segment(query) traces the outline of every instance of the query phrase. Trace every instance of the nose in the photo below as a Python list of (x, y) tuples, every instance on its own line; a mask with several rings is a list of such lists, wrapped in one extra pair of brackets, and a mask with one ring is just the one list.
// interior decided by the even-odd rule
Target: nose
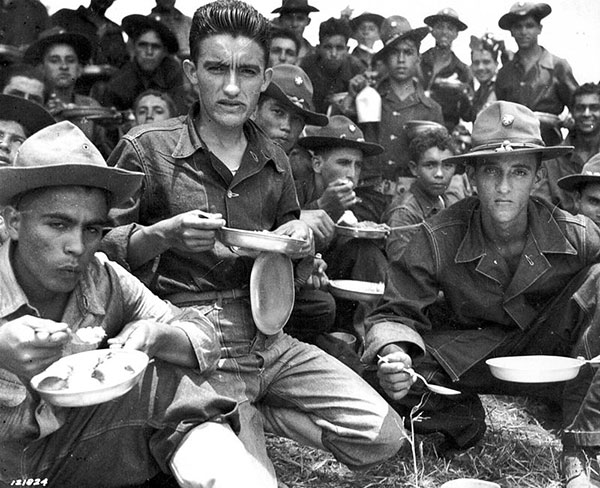
[(83, 232), (79, 229), (68, 233), (66, 237), (64, 249), (66, 254), (78, 256), (82, 255), (84, 251), (85, 247)]
[(443, 178), (443, 173), (441, 164), (436, 167), (436, 170), (434, 176), (436, 178)]
[(0, 148), (8, 152), (10, 144), (9, 145), (9, 140), (10, 138), (8, 134), (1, 134), (0, 132)]
[(585, 116), (589, 116), (591, 115), (591, 111), (589, 106), (586, 106), (584, 109), (583, 115)]
[(231, 97), (235, 97), (240, 93), (239, 80), (235, 69), (229, 69), (229, 77), (227, 81), (227, 84), (224, 89), (225, 94)]
[(291, 116), (290, 114), (286, 114), (286, 116), (282, 118), (280, 129), (285, 132), (289, 133), (291, 130)]
[(509, 180), (507, 175), (503, 175), (499, 177), (497, 184), (497, 189), (499, 193), (505, 194), (509, 192), (510, 188)]

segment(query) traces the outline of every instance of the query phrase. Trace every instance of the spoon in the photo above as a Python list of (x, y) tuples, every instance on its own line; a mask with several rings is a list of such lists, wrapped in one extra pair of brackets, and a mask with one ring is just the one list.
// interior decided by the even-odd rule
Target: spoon
[[(430, 391), (442, 395), (457, 395), (462, 393), (460, 391), (439, 385), (433, 385), (428, 382), (425, 377), (415, 371), (411, 368), (404, 368), (404, 371), (413, 377), (420, 379)], [(377, 357), (383, 362), (390, 363), (389, 359), (388, 359), (379, 355)]]

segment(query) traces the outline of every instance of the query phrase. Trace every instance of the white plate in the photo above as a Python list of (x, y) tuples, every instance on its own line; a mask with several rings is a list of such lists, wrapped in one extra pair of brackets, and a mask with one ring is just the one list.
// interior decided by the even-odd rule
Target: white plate
[(265, 231), (253, 231), (223, 227), (219, 233), (219, 240), (224, 244), (228, 246), (232, 246), (259, 251), (273, 252), (285, 254), (293, 254), (299, 252), (306, 242), (302, 240), (280, 235)]
[(528, 356), (523, 356), (501, 357), (489, 359), (486, 362), (490, 368), (492, 375), (501, 380), (523, 383), (540, 383), (566, 381), (575, 378), (579, 372), (580, 368), (585, 362), (579, 359), (561, 356), (539, 355), (532, 355)]
[(339, 298), (358, 301), (377, 301), (384, 293), (385, 288), (384, 283), (379, 283), (355, 280), (329, 280), (329, 289), (332, 295)]
[[(147, 355), (141, 351), (131, 350), (99, 349), (66, 356), (55, 362), (43, 372), (33, 377), (31, 381), (32, 387), (48, 402), (58, 406), (67, 407), (82, 407), (106, 402), (124, 395), (140, 380), (147, 366), (149, 359)], [(123, 368), (122, 373), (103, 382), (96, 381), (92, 377), (95, 367), (102, 360), (105, 365), (117, 367), (117, 372), (121, 372), (121, 365), (128, 365), (132, 371)], [(77, 385), (72, 385), (66, 388), (57, 390), (40, 387), (40, 383), (47, 377), (72, 378), (77, 377)]]
[(487, 481), (470, 478), (461, 478), (459, 479), (451, 480), (443, 484), (440, 488), (500, 488), (500, 485), (496, 483)]
[(290, 258), (280, 253), (262, 252), (255, 261), (252, 268), (250, 279), (250, 300), (253, 319), (258, 329), (266, 335), (274, 335), (283, 329), (291, 314), (294, 304), (295, 296), (293, 266)]

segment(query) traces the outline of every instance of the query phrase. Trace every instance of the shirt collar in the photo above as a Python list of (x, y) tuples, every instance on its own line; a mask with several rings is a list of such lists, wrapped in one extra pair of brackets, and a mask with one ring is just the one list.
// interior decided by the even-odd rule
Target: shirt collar
[(434, 210), (438, 212), (444, 209), (445, 204), (441, 196), (432, 197), (425, 192), (421, 185), (416, 181), (411, 185), (410, 190), (418, 201), (420, 206), (425, 210), (425, 214), (429, 216)]
[[(544, 205), (530, 198), (528, 206), (528, 229), (540, 253), (569, 254), (577, 254), (576, 250), (565, 237), (549, 209)], [(479, 202), (473, 207), (469, 220), (467, 231), (460, 245), (455, 258), (455, 262), (460, 263), (473, 261), (487, 254), (481, 220), (481, 210)]]
[[(275, 157), (276, 149), (275, 144), (266, 137), (260, 130), (256, 124), (249, 119), (244, 125), (244, 129), (248, 142), (247, 152), (255, 163), (262, 167), (271, 161), (280, 173), (286, 170), (280, 158)], [(206, 151), (207, 149), (196, 129), (195, 120), (199, 112), (199, 102), (194, 102), (188, 113), (186, 118), (177, 143), (172, 153), (172, 157), (176, 159), (183, 159), (191, 157), (197, 151)]]
[[(29, 303), (25, 293), (20, 286), (15, 276), (10, 257), (12, 246), (10, 239), (0, 247), (0, 318), (6, 317), (14, 313), (21, 308), (25, 306), (35, 310)], [(69, 301), (69, 303), (75, 298), (78, 308), (84, 313), (89, 312), (99, 315), (105, 315), (105, 309), (99, 298), (96, 288), (94, 278), (97, 261), (95, 258), (90, 264), (75, 289)]]
[[(433, 100), (429, 97), (427, 97), (421, 84), (415, 77), (412, 81), (415, 87), (415, 93), (400, 103), (406, 104), (415, 100), (430, 108), (434, 106)], [(391, 87), (389, 76), (384, 77), (378, 86), (378, 90), (383, 98), (390, 98), (397, 99)]]

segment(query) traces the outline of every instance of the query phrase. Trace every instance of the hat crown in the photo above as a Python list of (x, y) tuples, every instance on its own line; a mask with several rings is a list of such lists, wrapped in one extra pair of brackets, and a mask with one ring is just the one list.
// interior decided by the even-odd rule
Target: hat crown
[(595, 155), (591, 159), (586, 162), (582, 168), (581, 175), (597, 177), (600, 181), (600, 153)]
[(405, 17), (399, 16), (392, 16), (385, 19), (381, 24), (380, 35), (382, 41), (386, 45), (398, 37), (412, 30), (410, 23)]
[(98, 150), (78, 127), (66, 120), (49, 126), (39, 131), (24, 141), (19, 149), (13, 166), (19, 168), (63, 165), (68, 164), (75, 164), (107, 167), (106, 162)]
[(289, 12), (304, 12), (319, 11), (314, 7), (313, 7), (308, 4), (308, 0), (283, 0), (281, 7), (275, 10), (280, 13)]
[(511, 102), (499, 101), (491, 104), (479, 113), (474, 123), (472, 135), (473, 147), (472, 151), (480, 150), (482, 146), (502, 146), (507, 144), (511, 145), (515, 144), (520, 145), (524, 144), (544, 147), (545, 145), (542, 140), (539, 121), (533, 112), (525, 106)]
[(438, 16), (442, 16), (451, 17), (458, 20), (459, 18), (458, 13), (453, 9), (448, 7), (443, 9), (438, 12), (437, 13)]
[(281, 64), (272, 68), (273, 72), (273, 76), (271, 82), (276, 84), (284, 93), (287, 96), (294, 101), (299, 103), (303, 106), (313, 107), (313, 96), (314, 90), (311, 80), (303, 69), (297, 66), (289, 64)]
[(307, 137), (313, 137), (330, 138), (346, 140), (357, 142), (365, 142), (364, 135), (360, 128), (351, 120), (344, 116), (340, 115), (336, 115), (329, 118), (329, 122), (327, 126), (317, 128), (312, 126), (306, 128), (306, 133)]

